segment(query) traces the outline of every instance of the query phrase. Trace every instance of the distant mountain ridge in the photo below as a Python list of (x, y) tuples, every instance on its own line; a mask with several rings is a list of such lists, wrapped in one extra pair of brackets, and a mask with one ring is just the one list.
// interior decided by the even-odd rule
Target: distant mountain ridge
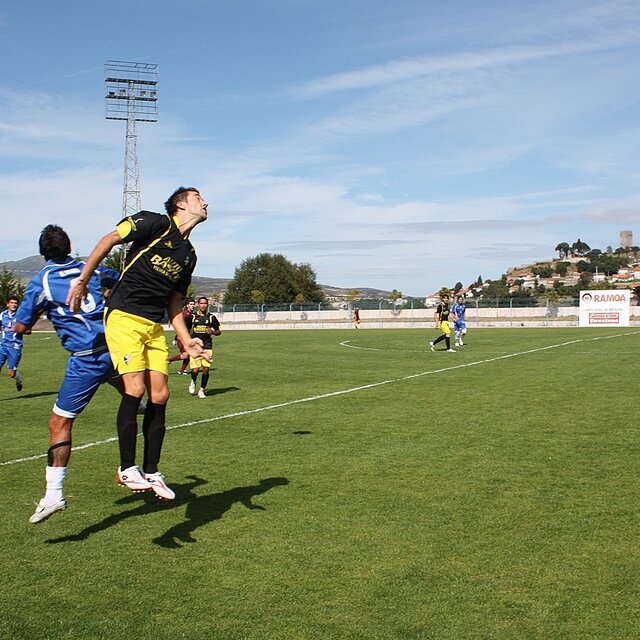
[[(15, 261), (0, 262), (0, 270), (4, 267), (13, 273), (15, 277), (21, 280), (26, 284), (42, 267), (44, 263), (42, 256), (34, 255)], [(215, 278), (193, 275), (192, 284), (195, 295), (203, 295), (210, 297), (215, 293), (225, 293), (231, 278)], [(344, 298), (350, 290), (357, 290), (360, 298), (387, 298), (391, 292), (378, 289), (364, 287), (360, 288), (356, 287), (343, 288), (320, 284), (320, 286), (327, 298)]]

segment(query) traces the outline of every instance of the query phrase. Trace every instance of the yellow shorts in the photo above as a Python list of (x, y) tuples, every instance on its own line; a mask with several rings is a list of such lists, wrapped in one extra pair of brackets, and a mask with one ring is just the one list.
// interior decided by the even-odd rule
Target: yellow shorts
[[(189, 359), (189, 365), (190, 369), (205, 368), (210, 368), (212, 363), (201, 357), (195, 359), (191, 357)], [(211, 361), (213, 352), (209, 349), (204, 349), (202, 353), (208, 355)]]
[(440, 329), (445, 336), (450, 336), (451, 334), (451, 330), (448, 321), (442, 321), (440, 324)]
[(157, 371), (168, 376), (168, 349), (162, 325), (144, 318), (117, 310), (108, 310), (105, 321), (105, 332), (107, 343), (113, 364), (119, 375), (123, 374), (148, 370)]

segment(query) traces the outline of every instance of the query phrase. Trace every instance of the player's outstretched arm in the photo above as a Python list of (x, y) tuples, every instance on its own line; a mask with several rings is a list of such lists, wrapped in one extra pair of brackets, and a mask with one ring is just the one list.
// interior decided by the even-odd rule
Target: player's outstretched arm
[(111, 251), (113, 247), (123, 242), (117, 230), (115, 230), (102, 237), (87, 259), (86, 263), (80, 275), (75, 279), (69, 289), (66, 302), (72, 312), (79, 311), (83, 298), (87, 295), (87, 284), (96, 269), (102, 261)]

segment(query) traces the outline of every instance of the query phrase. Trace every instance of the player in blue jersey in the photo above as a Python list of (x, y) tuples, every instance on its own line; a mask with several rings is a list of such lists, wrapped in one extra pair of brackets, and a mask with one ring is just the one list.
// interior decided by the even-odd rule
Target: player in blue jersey
[(464, 297), (461, 295), (456, 296), (456, 302), (451, 309), (451, 315), (454, 322), (454, 326), (455, 346), (463, 346), (464, 343), (463, 339), (467, 332), (465, 316), (466, 310), (466, 305), (464, 301)]
[(70, 285), (83, 269), (84, 263), (70, 257), (71, 247), (69, 237), (63, 229), (55, 225), (49, 225), (42, 231), (39, 241), (40, 254), (45, 258), (46, 264), (28, 284), (23, 301), (16, 313), (16, 332), (27, 333), (43, 312), (51, 322), (64, 348), (70, 352), (64, 380), (49, 419), (50, 444), (46, 472), (46, 492), (30, 519), (31, 524), (40, 522), (54, 513), (66, 509), (67, 503), (62, 491), (71, 453), (71, 432), (75, 418), (83, 411), (102, 383), (111, 382), (118, 388), (119, 382), (108, 351), (104, 333), (103, 314), (104, 306), (103, 289), (110, 287), (117, 281), (120, 274), (103, 266), (98, 267), (87, 284), (88, 290), (79, 310), (73, 314), (65, 303)]
[(16, 321), (15, 314), (18, 307), (18, 298), (14, 296), (10, 296), (7, 300), (7, 309), (0, 313), (0, 371), (5, 363), (7, 363), (7, 372), (9, 376), (15, 380), (17, 391), (23, 390), (23, 381), (20, 373), (18, 367), (22, 355), (23, 341), (22, 334), (17, 333), (15, 330)]

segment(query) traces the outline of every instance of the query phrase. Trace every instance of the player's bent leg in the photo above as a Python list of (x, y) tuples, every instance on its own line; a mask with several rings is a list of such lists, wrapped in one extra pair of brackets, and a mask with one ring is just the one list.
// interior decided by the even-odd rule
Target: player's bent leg
[(202, 399), (206, 398), (206, 394), (205, 391), (207, 387), (209, 378), (209, 373), (210, 369), (203, 367), (202, 371), (201, 384), (198, 394), (198, 397)]
[(161, 371), (150, 370), (147, 377), (149, 388), (149, 402), (143, 425), (144, 441), (144, 460), (143, 469), (145, 476), (155, 494), (161, 499), (170, 500), (175, 499), (175, 494), (166, 484), (163, 476), (158, 470), (161, 452), (166, 430), (166, 404), (169, 398), (168, 378)]
[[(121, 400), (117, 416), (117, 427), (120, 456), (120, 471), (125, 471), (135, 466), (136, 442), (138, 428), (137, 419), (137, 413), (144, 389), (144, 372), (135, 372), (123, 375), (124, 393)], [(132, 488), (128, 483), (118, 476), (118, 482)], [(135, 482), (136, 487), (131, 490), (140, 490)]]
[[(123, 392), (117, 416), (117, 426), (120, 457), (120, 465), (116, 473), (116, 480), (119, 485), (124, 486), (134, 492), (140, 492), (150, 490), (151, 486), (144, 476), (140, 468), (135, 464), (136, 452), (136, 444), (138, 428), (137, 417), (140, 404), (145, 391), (146, 375), (146, 370), (126, 371), (121, 376)], [(135, 367), (141, 367), (139, 362)]]
[(50, 446), (48, 453), (48, 465), (52, 467), (67, 467), (71, 453), (71, 436), (72, 428), (75, 418), (61, 415), (55, 412), (55, 406), (49, 420)]
[(29, 522), (33, 524), (40, 522), (57, 512), (66, 509), (67, 502), (63, 495), (63, 487), (67, 469), (66, 462), (69, 458), (72, 444), (70, 440), (54, 442), (49, 448), (47, 453), (48, 465), (45, 472), (46, 486), (45, 496), (39, 502), (33, 515), (29, 518)]

